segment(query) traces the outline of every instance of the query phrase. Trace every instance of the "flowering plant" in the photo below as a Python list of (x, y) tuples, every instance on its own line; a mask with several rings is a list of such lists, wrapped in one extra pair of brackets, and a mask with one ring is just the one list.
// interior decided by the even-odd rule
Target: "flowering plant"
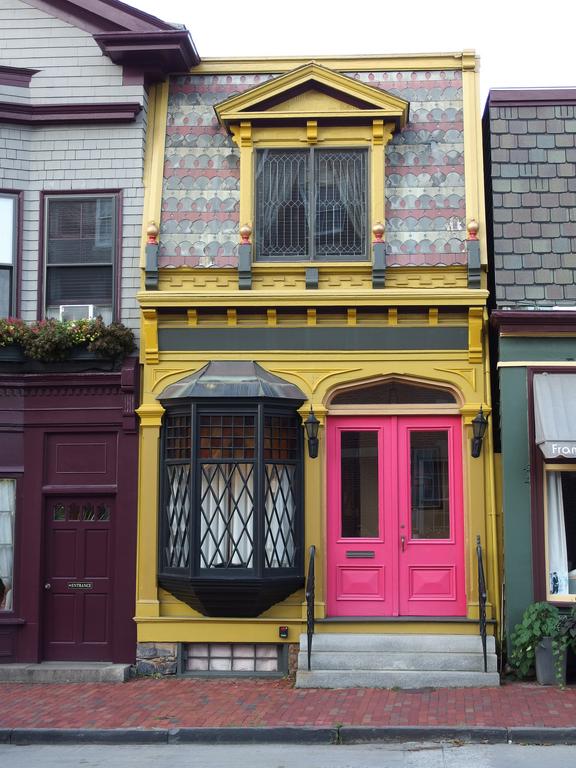
[(41, 320), (28, 324), (17, 318), (0, 319), (0, 348), (12, 344), (19, 344), (26, 356), (33, 359), (48, 362), (61, 361), (67, 359), (74, 348), (86, 346), (88, 350), (103, 358), (122, 359), (135, 350), (134, 334), (130, 329), (119, 323), (104, 324), (102, 318), (91, 319), (84, 319), (73, 321), (61, 321), (54, 319)]

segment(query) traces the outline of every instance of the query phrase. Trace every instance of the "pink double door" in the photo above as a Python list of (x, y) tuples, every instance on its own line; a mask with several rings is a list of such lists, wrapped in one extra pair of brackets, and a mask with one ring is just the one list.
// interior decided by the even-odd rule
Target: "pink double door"
[(327, 610), (329, 616), (463, 616), (466, 612), (465, 590), (461, 419), (453, 416), (369, 416), (365, 417), (332, 417), (327, 420), (328, 461), (327, 466), (328, 546), (327, 559)]

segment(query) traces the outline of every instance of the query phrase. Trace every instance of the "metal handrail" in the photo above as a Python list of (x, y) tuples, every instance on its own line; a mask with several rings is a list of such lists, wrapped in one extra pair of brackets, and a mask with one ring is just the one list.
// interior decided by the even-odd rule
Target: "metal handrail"
[(316, 549), (314, 545), (311, 545), (309, 551), (309, 562), (305, 593), (307, 609), (307, 652), (308, 672), (311, 668), (311, 659), (312, 641), (314, 633), (315, 621), (315, 572), (314, 570)]
[(484, 672), (487, 672), (487, 649), (486, 626), (486, 611), (487, 593), (483, 562), (481, 542), (480, 535), (476, 536), (476, 549), (478, 565), (478, 585), (479, 607), (479, 630), (482, 641), (484, 668)]

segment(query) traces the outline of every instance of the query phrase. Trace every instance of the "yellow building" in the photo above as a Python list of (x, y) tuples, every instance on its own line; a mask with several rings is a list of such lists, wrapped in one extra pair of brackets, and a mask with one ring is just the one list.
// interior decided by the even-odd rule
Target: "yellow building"
[[(497, 543), (491, 432), (473, 442), (471, 431), (491, 413), (486, 332), (486, 254), (477, 61), (472, 52), (434, 55), (265, 60), (205, 60), (191, 72), (154, 88), (147, 160), (146, 237), (141, 267), (143, 394), (141, 407), (137, 611), (140, 667), (201, 673), (278, 673), (287, 667), (287, 649), (313, 631), (312, 672), (307, 672), (306, 637), (302, 639), (298, 685), (495, 684), (493, 637), (498, 616)], [(482, 544), (487, 590), (488, 674), (483, 671), (480, 647), (477, 536)], [(337, 668), (340, 644), (366, 661), (357, 673), (338, 678), (321, 661), (329, 656)], [(466, 676), (458, 678), (448, 652), (450, 648), (471, 658)], [(383, 651), (385, 660), (369, 671), (367, 649)], [(308, 574), (314, 547), (314, 581)]]

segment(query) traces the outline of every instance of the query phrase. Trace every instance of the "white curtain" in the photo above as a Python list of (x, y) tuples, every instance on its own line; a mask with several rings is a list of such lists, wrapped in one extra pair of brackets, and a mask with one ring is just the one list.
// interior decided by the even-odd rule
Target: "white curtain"
[(562, 476), (560, 472), (547, 472), (547, 537), (548, 541), (549, 587), (550, 594), (559, 594), (563, 595), (569, 593), (568, 573), (568, 564), (562, 483)]
[[(364, 170), (364, 156), (360, 153), (354, 153), (339, 158), (338, 167), (334, 161), (332, 169), (334, 183), (338, 185), (341, 200), (347, 215), (354, 229), (356, 252), (350, 255), (357, 255), (362, 253), (361, 249), (366, 229), (366, 209), (365, 205), (366, 195), (366, 182)], [(351, 242), (345, 243), (350, 248)]]
[(13, 572), (14, 538), (15, 498), (16, 481), (12, 479), (0, 479), (0, 575), (6, 591), (3, 599), (0, 603), (0, 610), (12, 610), (13, 604)]
[[(304, 152), (290, 152), (283, 154), (266, 150), (258, 154), (256, 173), (256, 188), (262, 190), (260, 203), (257, 213), (259, 247), (264, 256), (277, 255), (280, 248), (288, 249), (287, 253), (297, 256), (305, 254), (299, 252), (298, 244), (306, 241), (307, 233), (300, 232), (300, 213), (303, 208), (307, 215), (307, 175), (308, 155)], [(292, 224), (288, 229), (294, 233), (294, 242), (285, 242), (286, 228), (280, 223), (289, 219)]]
[[(265, 501), (266, 528), (265, 537), (266, 565), (271, 568), (290, 567), (294, 565), (294, 542), (293, 529), (295, 510), (294, 495), (292, 491), (294, 487), (294, 481), (293, 477), (295, 469), (292, 465), (267, 465), (267, 473)], [(276, 471), (272, 471), (274, 466), (276, 467)]]
[(201, 567), (253, 567), (254, 512), (253, 505), (254, 492), (253, 484), (253, 464), (202, 464), (201, 497)]

